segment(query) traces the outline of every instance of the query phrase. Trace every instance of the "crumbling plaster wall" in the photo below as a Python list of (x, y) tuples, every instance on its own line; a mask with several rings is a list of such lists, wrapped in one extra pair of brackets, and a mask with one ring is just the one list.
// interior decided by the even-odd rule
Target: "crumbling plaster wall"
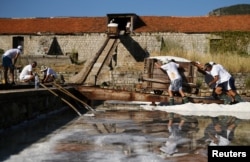
[[(107, 37), (105, 33), (86, 33), (88, 34), (74, 35), (0, 35), (0, 48), (6, 50), (12, 48), (12, 38), (16, 36), (24, 37), (24, 54), (29, 55), (46, 55), (51, 45), (53, 38), (56, 37), (59, 44), (64, 55), (68, 54), (66, 53), (78, 52), (79, 60), (90, 59), (99, 49)], [(147, 49), (150, 53), (153, 52), (160, 52), (163, 42), (168, 43), (174, 44), (179, 47), (186, 51), (194, 52), (202, 54), (209, 52), (209, 35), (205, 34), (196, 34), (174, 33), (135, 33), (134, 35), (127, 37), (131, 40), (137, 42), (143, 49)], [(133, 42), (131, 42), (131, 46), (133, 46)], [(124, 48), (124, 52), (126, 52), (126, 48)], [(122, 50), (118, 52), (123, 52)]]
[[(19, 36), (24, 37), (24, 52), (23, 50), (24, 55), (46, 55), (49, 50), (50, 47), (54, 38), (55, 36), (57, 40), (64, 55), (66, 55), (70, 53), (77, 52), (78, 54), (78, 59), (82, 61), (90, 59), (99, 49), (107, 37), (106, 34), (101, 34), (89, 33), (91, 34), (75, 35), (18, 35)], [(0, 36), (0, 48), (4, 50), (8, 50), (8, 49), (12, 48), (12, 37), (15, 37), (16, 35), (12, 35), (8, 36)]]

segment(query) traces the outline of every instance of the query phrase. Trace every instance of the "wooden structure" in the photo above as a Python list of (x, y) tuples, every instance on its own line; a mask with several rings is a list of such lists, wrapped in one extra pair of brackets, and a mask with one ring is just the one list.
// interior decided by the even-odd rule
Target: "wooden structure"
[(109, 23), (107, 27), (107, 33), (109, 37), (117, 37), (119, 34), (118, 24), (116, 23)]
[(138, 18), (136, 14), (132, 13), (118, 13), (114, 14), (107, 14), (107, 21), (108, 25), (107, 34), (109, 37), (115, 37), (119, 35), (128, 34), (132, 33), (134, 29), (136, 23), (140, 23)]
[[(161, 102), (165, 103), (169, 101), (169, 96), (167, 95), (161, 94), (163, 95), (149, 93), (145, 93), (133, 91), (119, 90), (105, 88), (101, 88), (92, 86), (88, 86), (74, 85), (75, 89), (81, 93), (81, 94), (87, 98), (92, 101), (97, 100), (109, 100), (128, 101), (135, 101), (154, 102)], [(188, 97), (189, 101), (193, 103), (201, 103), (208, 104), (213, 103), (222, 104), (225, 102), (222, 100), (216, 100), (210, 97)], [(175, 96), (175, 103), (182, 103), (182, 97)]]
[[(183, 86), (184, 92), (194, 94), (198, 94), (198, 89), (195, 84), (196, 76), (196, 68), (192, 65), (190, 61), (182, 58), (170, 56), (165, 56), (163, 57), (154, 57), (145, 59), (144, 73), (141, 79), (142, 83), (138, 89), (138, 87), (131, 91), (115, 89), (110, 89), (109, 87), (101, 88), (95, 84), (91, 86), (88, 84), (90, 86), (78, 85), (74, 85), (75, 89), (81, 93), (84, 96), (90, 100), (110, 100), (131, 101), (135, 101), (158, 102), (168, 102), (169, 98), (168, 94), (163, 94), (163, 91), (167, 90), (170, 84), (170, 81), (168, 76), (162, 69), (156, 68), (154, 64), (156, 60), (160, 62), (165, 59), (175, 59), (177, 63), (184, 67), (180, 70), (183, 80)], [(195, 103), (216, 103), (220, 104), (223, 103), (223, 100), (216, 100), (212, 98), (208, 97), (189, 97), (189, 101)], [(175, 99), (175, 103), (181, 103), (183, 98), (178, 95), (176, 95)]]
[(167, 73), (163, 70), (158, 68), (155, 66), (155, 62), (163, 62), (167, 59), (172, 60), (170, 59), (174, 59), (182, 68), (178, 70), (181, 75), (183, 80), (183, 88), (184, 92), (189, 93), (197, 93), (197, 87), (195, 83), (195, 75), (197, 70), (192, 65), (189, 61), (182, 58), (170, 56), (162, 56), (160, 57), (156, 57), (146, 58), (144, 62), (144, 73), (141, 79), (142, 79), (143, 82), (141, 87), (147, 91), (154, 91), (155, 94), (161, 94), (164, 92), (162, 91), (167, 91), (170, 84), (170, 80)]

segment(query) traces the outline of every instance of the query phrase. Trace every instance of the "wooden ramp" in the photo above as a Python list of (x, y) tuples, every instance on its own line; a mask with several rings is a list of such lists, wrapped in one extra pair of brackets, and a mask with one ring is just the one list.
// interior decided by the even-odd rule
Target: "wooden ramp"
[(76, 75), (69, 79), (69, 82), (75, 84), (82, 84), (95, 85), (96, 81), (96, 80), (102, 69), (107, 69), (112, 58), (112, 56), (117, 45), (118, 39), (107, 38), (106, 40), (100, 49), (96, 54), (94, 58), (89, 62), (87, 62), (83, 69)]

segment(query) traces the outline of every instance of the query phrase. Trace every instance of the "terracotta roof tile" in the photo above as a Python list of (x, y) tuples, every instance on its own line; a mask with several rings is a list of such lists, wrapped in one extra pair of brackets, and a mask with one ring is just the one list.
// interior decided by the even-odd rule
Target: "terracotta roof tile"
[(221, 16), (199, 17), (141, 17), (141, 18), (146, 25), (146, 26), (137, 29), (136, 31), (139, 32), (174, 32), (195, 33), (202, 33), (224, 31), (250, 31), (250, 15), (245, 15), (241, 16)]
[(0, 19), (0, 33), (3, 34), (16, 34), (14, 33), (23, 34), (29, 34), (41, 32), (42, 33), (55, 33), (59, 34), (76, 33), (97, 32), (104, 32), (106, 29), (106, 19), (102, 17), (92, 18), (74, 18), (70, 17), (72, 18), (42, 18), (20, 19)]
[[(219, 16), (197, 17), (179, 17), (157, 16), (141, 16), (140, 19), (145, 25), (139, 25), (133, 30), (136, 32), (172, 32), (195, 33), (206, 33), (222, 31), (250, 31), (250, 15), (235, 15), (233, 16)], [(67, 18), (32, 18), (18, 19), (0, 18), (0, 34), (35, 34), (39, 32), (42, 33), (67, 34), (80, 33), (101, 33), (106, 32), (107, 17), (69, 17)]]

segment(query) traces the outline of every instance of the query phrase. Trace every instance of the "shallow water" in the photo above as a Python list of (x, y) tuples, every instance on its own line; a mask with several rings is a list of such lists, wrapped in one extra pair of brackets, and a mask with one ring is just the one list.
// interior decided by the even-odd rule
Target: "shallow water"
[[(162, 146), (166, 146), (166, 142), (171, 134), (168, 129), (167, 125), (170, 113), (161, 111), (129, 110), (97, 111), (94, 116), (88, 115), (79, 117), (71, 110), (67, 110), (40, 118), (34, 121), (30, 121), (11, 129), (1, 132), (0, 148), (0, 161), (16, 162), (17, 161), (49, 161), (53, 162), (60, 161), (68, 161), (105, 162), (116, 161), (137, 162), (141, 161), (146, 162), (157, 162), (166, 161), (185, 162), (197, 160), (207, 162), (207, 157), (206, 146), (210, 144), (207, 140), (211, 135), (218, 134), (223, 136), (228, 128), (225, 121), (229, 121), (237, 126), (230, 136), (230, 140), (228, 145), (250, 145), (250, 137), (248, 137), (249, 132), (250, 120), (237, 119), (231, 116), (221, 116), (212, 118), (208, 116), (182, 116), (178, 114), (174, 114), (174, 126), (179, 124), (180, 119), (184, 119), (185, 123), (179, 131), (181, 138), (188, 138), (190, 141), (176, 146), (176, 152), (170, 155), (161, 151)], [(177, 141), (172, 141), (178, 143), (180, 137)]]

